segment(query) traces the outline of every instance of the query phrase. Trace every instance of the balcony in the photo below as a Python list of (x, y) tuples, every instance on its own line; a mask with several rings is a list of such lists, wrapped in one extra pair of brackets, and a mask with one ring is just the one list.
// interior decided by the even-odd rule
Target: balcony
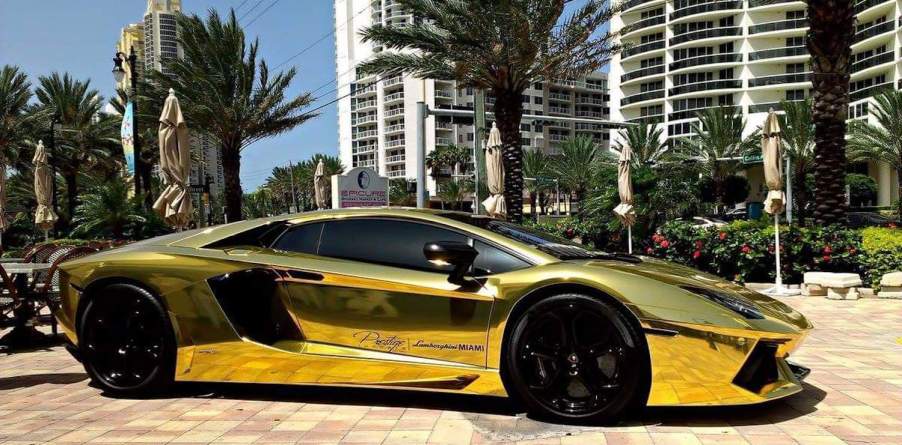
[(853, 40), (853, 44), (855, 44), (870, 38), (889, 32), (894, 31), (894, 21), (886, 21), (870, 27), (855, 33)]
[(663, 121), (664, 115), (662, 114), (656, 114), (658, 115), (653, 115), (639, 116), (641, 117), (626, 120), (627, 123), (631, 123), (645, 125), (661, 123)]
[(748, 0), (748, 6), (751, 10), (751, 8), (756, 8), (776, 5), (786, 3), (790, 3), (797, 2), (803, 0)]
[(401, 84), (403, 81), (403, 76), (401, 75), (397, 75), (395, 76), (384, 80), (383, 85), (385, 87), (389, 87), (394, 85)]
[(795, 19), (769, 22), (751, 26), (749, 28), (749, 34), (757, 34), (778, 31), (805, 28), (809, 26), (809, 22), (807, 18), (800, 19)]
[(395, 108), (397, 109), (386, 110), (384, 114), (384, 118), (390, 118), (395, 116), (399, 116), (404, 114), (404, 108)]
[(665, 16), (662, 14), (660, 15), (646, 18), (638, 21), (626, 26), (621, 32), (623, 35), (627, 34), (647, 28), (655, 26), (665, 24)]
[(741, 27), (720, 27), (718, 28), (712, 28), (694, 31), (676, 35), (670, 39), (670, 45), (676, 45), (682, 43), (704, 39), (720, 37), (724, 37), (741, 36)]
[(670, 20), (675, 20), (684, 17), (697, 14), (726, 10), (742, 10), (742, 1), (718, 1), (694, 5), (679, 9), (678, 9), (671, 13)]
[(663, 49), (665, 45), (664, 39), (657, 41), (651, 42), (630, 47), (622, 51), (622, 59), (624, 59), (640, 54), (656, 50)]
[(888, 2), (890, 0), (864, 0), (857, 2), (854, 6), (854, 12), (856, 15), (876, 5)]
[(775, 111), (783, 111), (783, 102), (773, 102), (769, 103), (754, 104), (749, 105), (749, 113), (759, 113), (768, 112), (771, 108)]
[(398, 139), (390, 140), (386, 141), (385, 146), (386, 148), (390, 148), (403, 147), (405, 144), (405, 139), (401, 138), (402, 139)]
[(399, 92), (397, 93), (389, 94), (384, 96), (384, 102), (387, 103), (403, 100), (404, 98), (404, 94), (403, 92)]
[(362, 145), (355, 147), (352, 148), (352, 154), (361, 154), (373, 152), (377, 149), (377, 144), (373, 143), (375, 144)]
[(621, 3), (622, 11), (626, 11), (628, 10), (644, 4), (654, 2), (659, 0), (629, 0)]
[(663, 74), (664, 72), (664, 65), (657, 65), (632, 71), (625, 74), (621, 76), (621, 83), (623, 83), (636, 79), (649, 76)]
[(388, 134), (392, 134), (400, 132), (404, 132), (405, 128), (404, 124), (398, 124), (394, 125), (388, 126), (385, 129), (385, 133)]
[(606, 116), (602, 113), (597, 111), (592, 111), (585, 110), (581, 111), (576, 111), (575, 113), (576, 117), (595, 118), (601, 119), (605, 117)]
[(370, 160), (356, 161), (354, 162), (354, 166), (357, 167), (368, 167), (372, 168), (375, 167), (375, 160), (371, 159)]
[(365, 101), (357, 102), (352, 106), (352, 111), (355, 111), (364, 109), (369, 108), (376, 107), (376, 101), (374, 100), (369, 100)]
[(662, 88), (661, 90), (657, 90), (649, 91), (624, 97), (621, 101), (621, 106), (624, 106), (632, 104), (649, 100), (660, 99), (664, 98), (665, 92)]
[(736, 53), (728, 53), (726, 54), (721, 54), (701, 56), (678, 60), (670, 64), (670, 70), (673, 71), (696, 66), (713, 64), (734, 63), (742, 63), (742, 54)]
[(406, 156), (402, 154), (403, 155), (395, 155), (386, 157), (386, 164), (389, 164), (402, 163), (406, 161)]
[(851, 72), (853, 73), (867, 69), (876, 66), (894, 61), (894, 51), (888, 51), (861, 60), (852, 64), (851, 67)]
[(885, 83), (879, 84), (868, 87), (854, 91), (855, 92), (850, 92), (850, 102), (852, 102), (868, 98), (872, 96), (876, 95), (885, 91), (892, 90), (893, 86), (892, 82), (887, 82)]
[(448, 138), (441, 137), (437, 137), (436, 140), (436, 145), (443, 146), (448, 146), (453, 144), (453, 143), (452, 139)]
[(701, 107), (703, 108), (698, 108), (678, 111), (668, 114), (668, 121), (680, 120), (685, 119), (696, 118), (698, 113), (707, 109), (712, 108), (718, 108), (716, 107)]
[(452, 130), (454, 125), (450, 122), (436, 122), (435, 127), (438, 130)]
[(364, 131), (359, 131), (353, 134), (352, 139), (355, 140), (374, 138), (378, 136), (378, 130), (366, 130)]
[(362, 86), (358, 86), (358, 89), (355, 90), (353, 94), (355, 96), (361, 96), (373, 93), (377, 92), (376, 91), (376, 85), (374, 84), (366, 84), (368, 85), (364, 87)]
[(548, 97), (552, 100), (565, 101), (570, 101), (571, 97), (569, 93), (562, 93), (550, 92)]
[(371, 115), (360, 116), (356, 119), (352, 119), (352, 125), (361, 125), (376, 122), (378, 117), (374, 114), (369, 114)]
[(436, 90), (435, 93), (435, 97), (441, 99), (453, 99), (454, 95), (453, 91), (445, 90)]
[(681, 85), (673, 87), (669, 91), (669, 95), (672, 96), (703, 91), (729, 89), (738, 89), (742, 88), (742, 81), (737, 79), (725, 79), (723, 80), (715, 80)]
[(602, 106), (607, 103), (603, 99), (583, 96), (576, 97), (576, 104), (593, 105), (598, 105)]
[(757, 51), (749, 53), (749, 62), (753, 61), (776, 58), (803, 56), (809, 56), (810, 54), (806, 46), (794, 46), (792, 47), (788, 47), (772, 49)]
[(809, 82), (811, 81), (811, 73), (792, 73), (790, 74), (775, 75), (758, 77), (753, 79), (749, 79), (749, 88), (762, 87), (785, 84)]
[(549, 106), (548, 109), (548, 113), (551, 114), (570, 114), (570, 109), (566, 107)]

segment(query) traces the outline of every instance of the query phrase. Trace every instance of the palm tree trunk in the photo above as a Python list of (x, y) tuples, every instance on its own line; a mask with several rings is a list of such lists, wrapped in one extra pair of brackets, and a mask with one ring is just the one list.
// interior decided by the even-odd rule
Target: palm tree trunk
[(67, 217), (70, 225), (74, 215), (77, 205), (78, 195), (78, 186), (77, 181), (78, 169), (74, 168), (64, 174), (64, 179), (66, 184), (67, 202)]
[(794, 221), (796, 221), (799, 226), (805, 226), (807, 215), (807, 211), (805, 207), (808, 200), (808, 195), (805, 180), (806, 173), (804, 169), (797, 168), (794, 173), (793, 191), (794, 203)]
[(529, 195), (530, 209), (531, 217), (534, 221), (537, 220), (538, 215), (537, 210), (537, 200), (536, 193), (530, 190)]
[(523, 187), (522, 154), (520, 127), (523, 112), (522, 95), (520, 91), (513, 91), (494, 89), (493, 91), (496, 101), (494, 108), (496, 123), (500, 131), (503, 145), (504, 189), (504, 197), (507, 208), (507, 218), (509, 222), (519, 223), (523, 222)]
[(814, 218), (818, 225), (844, 223), (846, 215), (845, 180), (846, 170), (845, 141), (847, 109), (849, 101), (850, 59), (855, 20), (853, 2), (846, 0), (808, 0), (809, 32), (807, 44), (811, 56), (813, 92), (812, 117), (815, 124), (815, 201)]
[(224, 143), (220, 147), (222, 159), (224, 182), (224, 199), (226, 207), (226, 214), (229, 222), (238, 221), (242, 219), (242, 191), (240, 181), (240, 153), (237, 147), (231, 147)]

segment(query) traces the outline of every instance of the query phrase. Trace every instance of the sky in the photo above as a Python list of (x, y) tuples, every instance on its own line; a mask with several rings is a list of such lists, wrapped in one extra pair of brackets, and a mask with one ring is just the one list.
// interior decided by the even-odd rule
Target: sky
[[(11, 64), (20, 66), (30, 77), (33, 85), (37, 83), (37, 77), (56, 71), (66, 71), (80, 79), (90, 79), (92, 87), (99, 90), (105, 98), (113, 97), (115, 86), (111, 72), (116, 44), (123, 26), (142, 20), (146, 5), (146, 0), (0, 0), (0, 65)], [(240, 22), (247, 23), (263, 12), (246, 30), (248, 36), (260, 38), (260, 55), (272, 66), (278, 65), (333, 30), (333, 2), (329, 0), (279, 0), (269, 10), (263, 11), (276, 0), (263, 1)], [(273, 167), (306, 159), (315, 153), (338, 154), (337, 112), (334, 104), (320, 111), (320, 116), (302, 125), (289, 133), (257, 142), (243, 151), (241, 177), (244, 191), (252, 191), (264, 181)], [(295, 94), (317, 88), (335, 78), (335, 39), (331, 35), (279, 69), (286, 69), (293, 65), (299, 70), (289, 93)], [(242, 0), (182, 0), (184, 12), (205, 16), (210, 7), (224, 12), (242, 4)], [(238, 12), (239, 18), (256, 4), (259, 0), (248, 0)], [(329, 93), (331, 86), (322, 89), (317, 94)], [(323, 102), (334, 99), (330, 93)]]
[[(99, 90), (105, 98), (114, 96), (115, 87), (111, 72), (116, 44), (123, 26), (143, 20), (146, 0), (0, 0), (0, 65), (11, 64), (20, 66), (36, 85), (38, 76), (50, 74), (55, 71), (67, 72), (79, 79), (90, 79), (92, 87)], [(315, 42), (319, 41), (300, 56), (289, 61), (281, 70), (294, 65), (299, 71), (288, 93), (293, 94), (316, 89), (335, 78), (335, 40), (332, 34), (334, 19), (333, 0), (182, 0), (183, 12), (204, 16), (211, 7), (224, 13), (235, 7), (248, 36), (260, 38), (260, 54), (272, 68), (287, 60)], [(333, 104), (319, 111), (320, 115), (288, 133), (257, 142), (243, 150), (241, 174), (244, 191), (252, 191), (264, 182), (273, 167), (306, 159), (316, 153), (338, 155), (337, 105)], [(331, 84), (314, 95), (330, 94), (322, 98), (322, 104), (335, 98)], [(568, 4), (568, 10), (583, 4), (582, 0)]]

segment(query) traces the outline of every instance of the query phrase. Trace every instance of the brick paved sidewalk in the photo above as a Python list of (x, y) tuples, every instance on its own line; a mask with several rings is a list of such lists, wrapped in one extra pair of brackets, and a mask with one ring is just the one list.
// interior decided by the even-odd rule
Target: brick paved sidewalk
[(0, 354), (0, 443), (367, 443), (434, 443), (455, 444), (508, 442), (544, 444), (825, 444), (848, 443), (901, 444), (902, 436), (902, 301), (873, 300), (841, 301), (796, 297), (784, 300), (808, 315), (817, 328), (793, 359), (812, 368), (804, 393), (768, 405), (748, 407), (707, 409), (674, 408), (649, 410), (640, 419), (615, 427), (590, 427), (547, 424), (526, 418), (504, 400), (395, 391), (236, 385), (185, 385), (166, 398), (147, 400), (114, 399), (89, 386), (82, 367), (59, 346), (47, 351)]

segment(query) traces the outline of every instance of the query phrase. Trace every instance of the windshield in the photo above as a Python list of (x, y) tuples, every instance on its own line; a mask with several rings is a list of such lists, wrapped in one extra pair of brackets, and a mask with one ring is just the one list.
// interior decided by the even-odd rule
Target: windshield
[(494, 232), (508, 238), (534, 247), (543, 252), (554, 256), (560, 259), (574, 259), (607, 258), (613, 257), (613, 255), (585, 246), (564, 238), (536, 229), (499, 220), (484, 216), (453, 212), (440, 214), (441, 216)]

